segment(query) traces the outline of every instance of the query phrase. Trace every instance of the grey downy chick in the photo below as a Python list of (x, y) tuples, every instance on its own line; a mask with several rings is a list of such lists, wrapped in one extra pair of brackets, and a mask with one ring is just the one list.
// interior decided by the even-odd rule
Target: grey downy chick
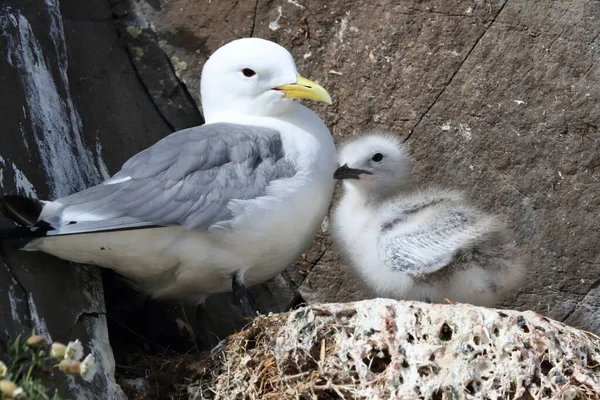
[(344, 181), (343, 194), (332, 215), (333, 238), (345, 261), (378, 297), (435, 302), (441, 302), (445, 299), (489, 307), (498, 302), (504, 294), (514, 289), (524, 278), (524, 268), (512, 240), (510, 232), (498, 218), (473, 207), (459, 192), (431, 187), (415, 190), (408, 189), (411, 160), (404, 147), (394, 136), (386, 134), (371, 134), (349, 142), (338, 151), (338, 160), (341, 167), (336, 170), (333, 178)]

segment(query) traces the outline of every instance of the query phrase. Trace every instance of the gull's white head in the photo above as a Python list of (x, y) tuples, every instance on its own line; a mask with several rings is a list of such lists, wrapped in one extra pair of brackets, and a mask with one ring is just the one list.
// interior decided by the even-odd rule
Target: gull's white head
[(409, 180), (411, 161), (407, 151), (398, 138), (390, 134), (379, 134), (373, 133), (348, 142), (342, 146), (338, 153), (338, 161), (341, 166), (334, 172), (334, 178), (338, 180), (344, 180), (345, 186), (356, 190), (366, 197), (374, 196), (379, 197), (386, 196), (394, 193)]
[(313, 82), (299, 76), (295, 63), (290, 53), (282, 46), (266, 40), (255, 38), (246, 38), (233, 41), (223, 46), (210, 56), (203, 68), (201, 79), (201, 92), (204, 115), (207, 122), (214, 120), (218, 114), (240, 114), (262, 116), (276, 116), (287, 112), (292, 106), (293, 98), (303, 98), (331, 103), (331, 98), (324, 88)]

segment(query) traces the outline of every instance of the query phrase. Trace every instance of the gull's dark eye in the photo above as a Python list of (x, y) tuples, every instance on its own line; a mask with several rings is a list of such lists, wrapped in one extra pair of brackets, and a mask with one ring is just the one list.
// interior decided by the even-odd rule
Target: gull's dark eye
[(372, 161), (377, 162), (378, 162), (382, 161), (383, 157), (384, 156), (380, 153), (377, 153), (373, 155), (372, 160)]
[(245, 77), (251, 77), (257, 74), (256, 73), (254, 70), (248, 68), (244, 68), (243, 70), (242, 68), (242, 72)]

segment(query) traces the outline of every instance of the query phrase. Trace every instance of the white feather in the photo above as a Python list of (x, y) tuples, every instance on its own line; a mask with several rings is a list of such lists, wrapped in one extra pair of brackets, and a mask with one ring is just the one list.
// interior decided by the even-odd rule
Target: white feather
[(114, 178), (110, 178), (104, 181), (103, 184), (109, 185), (114, 184), (116, 184), (128, 181), (132, 179), (130, 176), (124, 176), (126, 177)]
[[(318, 230), (330, 204), (334, 182), (332, 178), (335, 167), (335, 149), (330, 133), (318, 116), (305, 107), (289, 99), (285, 99), (280, 91), (271, 89), (277, 86), (294, 82), (297, 75), (296, 68), (288, 52), (272, 43), (257, 39), (249, 39), (242, 43), (238, 41), (223, 48), (213, 55), (203, 70), (202, 87), (203, 107), (207, 123), (227, 122), (273, 128), (280, 132), (286, 158), (294, 161), (297, 174), (291, 178), (274, 181), (267, 189), (267, 195), (250, 200), (231, 201), (228, 206), (234, 213), (234, 219), (211, 227), (206, 231), (188, 231), (181, 226), (40, 238), (32, 241), (25, 250), (40, 250), (67, 260), (104, 266), (130, 278), (154, 296), (184, 299), (200, 303), (207, 294), (231, 290), (231, 276), (240, 270), (247, 285), (257, 284), (271, 278), (294, 261), (310, 244)], [(240, 70), (246, 67), (255, 69), (266, 81), (257, 80), (255, 85), (241, 74)], [(49, 203), (44, 209), (43, 216), (50, 217), (58, 204)], [(126, 181), (128, 177), (107, 180), (108, 185)], [(79, 219), (93, 220), (97, 215), (78, 215)], [(264, 86), (264, 94), (259, 91), (260, 85)]]

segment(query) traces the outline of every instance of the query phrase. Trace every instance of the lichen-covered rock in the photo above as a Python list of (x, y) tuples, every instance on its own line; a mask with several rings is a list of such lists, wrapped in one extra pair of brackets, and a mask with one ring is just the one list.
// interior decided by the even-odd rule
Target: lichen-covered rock
[(489, 399), (587, 399), (600, 397), (600, 338), (575, 329), (530, 311), (524, 312), (477, 307), (465, 304), (447, 305), (375, 299), (356, 303), (316, 305), (290, 312), (256, 319), (248, 329), (230, 337), (215, 350), (209, 363), (200, 368), (200, 382), (189, 389), (191, 399), (231, 399), (235, 398), (262, 399), (297, 398), (410, 399), (447, 399), (466, 398)]

